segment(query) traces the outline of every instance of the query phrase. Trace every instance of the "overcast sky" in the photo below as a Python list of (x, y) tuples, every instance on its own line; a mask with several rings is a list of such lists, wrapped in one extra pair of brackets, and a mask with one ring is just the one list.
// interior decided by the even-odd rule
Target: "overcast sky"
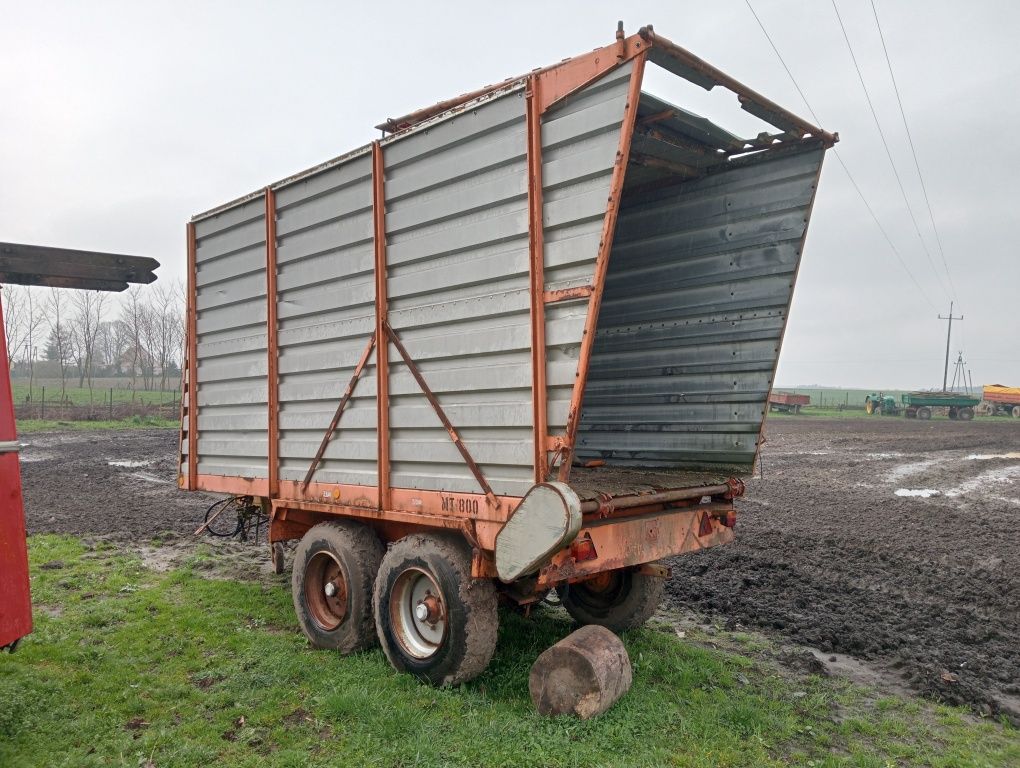
[[(619, 17), (630, 34), (644, 23), (795, 112), (808, 112), (743, 0), (703, 2), (378, 2), (14, 2), (0, 0), (0, 240), (134, 253), (159, 259), (161, 277), (184, 277), (184, 225), (190, 216), (375, 139), (379, 121), (611, 42)], [(1019, 4), (1006, 0), (964, 3), (875, 0), (955, 290), (942, 265), (898, 111), (869, 0), (839, 0), (839, 8), (933, 262), (926, 257), (886, 157), (830, 2), (751, 1), (825, 128), (839, 132), (843, 157), (920, 286), (920, 291), (901, 266), (830, 152), (824, 169), (780, 367), (778, 384), (917, 388), (941, 385), (946, 326), (935, 315), (947, 313), (951, 293), (966, 320), (954, 325), (953, 358), (961, 348), (977, 383), (1020, 384), (1020, 266), (1014, 241), (1020, 198), (1020, 143), (1011, 135), (1020, 122)], [(654, 76), (645, 87), (741, 133), (758, 133), (758, 126), (729, 93), (709, 93)]]

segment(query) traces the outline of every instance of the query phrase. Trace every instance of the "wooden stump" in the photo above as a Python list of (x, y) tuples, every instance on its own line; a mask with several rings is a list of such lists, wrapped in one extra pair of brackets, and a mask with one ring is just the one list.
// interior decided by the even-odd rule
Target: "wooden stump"
[(628, 654), (620, 639), (608, 629), (594, 624), (582, 627), (542, 653), (531, 668), (529, 679), (529, 687), (532, 700), (539, 713), (545, 715), (575, 714), (583, 720), (607, 711), (630, 687), (632, 682), (632, 670)]

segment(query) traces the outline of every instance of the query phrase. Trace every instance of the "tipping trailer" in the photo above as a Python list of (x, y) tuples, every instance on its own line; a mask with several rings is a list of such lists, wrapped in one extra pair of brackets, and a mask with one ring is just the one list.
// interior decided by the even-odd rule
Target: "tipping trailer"
[(904, 414), (907, 418), (930, 419), (935, 408), (945, 409), (949, 419), (969, 421), (973, 419), (975, 414), (974, 407), (979, 404), (981, 399), (953, 392), (930, 392), (918, 391), (901, 394), (901, 399)]
[(1010, 415), (1014, 418), (1020, 418), (1020, 387), (1007, 387), (1003, 385), (984, 385), (983, 390), (983, 400), (986, 404), (988, 415)]
[[(31, 607), (26, 535), (18, 453), (21, 447), (17, 437), (2, 304), (0, 296), (0, 649), (14, 650), (20, 640), (32, 630)], [(123, 291), (132, 283), (149, 283), (157, 279), (152, 271), (160, 265), (151, 258), (2, 242), (0, 246), (0, 284), (14, 284), (110, 291)]]
[(810, 404), (810, 396), (791, 393), (779, 392), (774, 391), (770, 393), (768, 401), (770, 409), (772, 411), (801, 413), (801, 408)]
[[(300, 626), (313, 645), (350, 652), (379, 640), (393, 666), (438, 684), (467, 681), (485, 669), (495, 646), (497, 597), (527, 605), (556, 588), (575, 619), (619, 630), (639, 625), (654, 612), (666, 573), (656, 560), (732, 541), (736, 499), (753, 465), (824, 154), (837, 138), (789, 112), (646, 27), (627, 37), (621, 27), (612, 44), (380, 124), (384, 138), (198, 216), (188, 224), (189, 300), (179, 479), (182, 488), (234, 494), (270, 513), (270, 542), (298, 539), (291, 588)], [(775, 129), (746, 140), (643, 89), (643, 74), (651, 64), (707, 89), (722, 87)]]

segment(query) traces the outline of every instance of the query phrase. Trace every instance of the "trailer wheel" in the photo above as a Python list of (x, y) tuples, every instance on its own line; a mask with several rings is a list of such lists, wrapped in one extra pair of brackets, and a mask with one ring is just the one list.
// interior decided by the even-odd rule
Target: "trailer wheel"
[(960, 412), (956, 407), (950, 407), (948, 411), (948, 418), (952, 420), (958, 419)]
[(471, 553), (465, 542), (451, 536), (412, 534), (391, 545), (381, 563), (374, 593), (376, 630), (385, 655), (395, 669), (408, 672), (433, 685), (457, 685), (475, 678), (486, 669), (495, 650), (498, 624), (496, 589), (490, 580), (473, 580), (471, 576)]
[(1011, 413), (1013, 418), (1017, 418), (1020, 419), (1020, 406), (1013, 406)]
[(918, 419), (925, 420), (929, 420), (932, 414), (930, 408), (925, 406), (917, 408), (916, 416)]
[(967, 406), (959, 408), (957, 416), (959, 420), (969, 421), (973, 419), (975, 415), (974, 408)]
[(580, 624), (597, 624), (616, 632), (639, 627), (652, 617), (660, 602), (665, 583), (664, 578), (631, 570), (619, 569), (602, 573), (589, 580), (569, 585), (565, 590), (557, 590), (561, 595), (563, 605), (571, 616)]
[(317, 524), (305, 534), (296, 550), (292, 578), (292, 595), (296, 614), (303, 633), (314, 647), (351, 653), (371, 646), (375, 640), (372, 612), (372, 592), (375, 578), (383, 553), (382, 544), (371, 529), (361, 524), (345, 520)]

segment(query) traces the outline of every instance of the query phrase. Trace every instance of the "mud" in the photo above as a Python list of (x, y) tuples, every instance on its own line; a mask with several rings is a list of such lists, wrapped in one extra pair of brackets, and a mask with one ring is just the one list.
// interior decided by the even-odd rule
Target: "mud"
[[(946, 421), (919, 422), (882, 416), (869, 420), (826, 421), (787, 417), (770, 420), (760, 475), (748, 481), (746, 498), (739, 500), (738, 539), (729, 546), (673, 559), (668, 608), (708, 616), (728, 627), (758, 630), (784, 643), (806, 647), (832, 674), (874, 676), (950, 703), (961, 703), (1020, 722), (1020, 444), (1020, 422), (1006, 420), (957, 423)], [(285, 578), (270, 573), (266, 547), (202, 537), (200, 545), (191, 535), (216, 495), (179, 492), (176, 485), (177, 433), (168, 429), (29, 434), (21, 456), (28, 532), (57, 532), (126, 542), (156, 570), (187, 563), (216, 577), (254, 579), (285, 586)], [(936, 492), (897, 496), (897, 490)]]
[(820, 421), (779, 417), (769, 422), (760, 475), (748, 482), (746, 497), (738, 502), (737, 542), (725, 547), (673, 559), (668, 593), (674, 607), (699, 611), (815, 649), (818, 659), (851, 657), (925, 695), (1020, 722), (1020, 456), (1020, 424), (1011, 420), (959, 423), (875, 417), (871, 420)]

